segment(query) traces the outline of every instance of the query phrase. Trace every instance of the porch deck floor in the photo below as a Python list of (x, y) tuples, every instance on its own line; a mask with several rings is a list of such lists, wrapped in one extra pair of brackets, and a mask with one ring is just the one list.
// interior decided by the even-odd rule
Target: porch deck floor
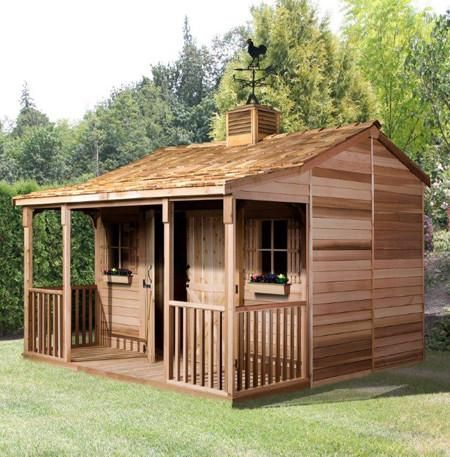
[(148, 382), (154, 384), (165, 384), (164, 377), (164, 366), (162, 360), (151, 364), (144, 354), (107, 347), (86, 347), (82, 348), (72, 348), (72, 364), (76, 366), (80, 371), (84, 371), (89, 373), (103, 375), (109, 377), (131, 381), (144, 382)]

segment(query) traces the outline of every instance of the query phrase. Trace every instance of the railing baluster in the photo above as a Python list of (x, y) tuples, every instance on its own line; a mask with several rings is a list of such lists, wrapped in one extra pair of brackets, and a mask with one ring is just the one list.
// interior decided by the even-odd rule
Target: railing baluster
[(192, 338), (191, 361), (191, 380), (192, 384), (196, 384), (196, 375), (197, 371), (196, 369), (197, 359), (196, 361), (197, 351), (197, 311), (194, 307), (192, 310), (192, 324), (191, 322), (192, 328)]
[(57, 295), (53, 294), (52, 299), (52, 327), (53, 331), (52, 332), (52, 356), (56, 357), (57, 356), (56, 351), (56, 315), (57, 299)]
[(266, 369), (266, 312), (264, 309), (261, 313), (261, 385), (263, 386), (265, 385)]
[(205, 310), (201, 309), (203, 310), (200, 310), (200, 326), (199, 330), (200, 336), (200, 383), (203, 387), (205, 384)]
[(258, 385), (258, 311), (254, 311), (253, 314), (253, 340), (254, 338), (253, 345), (253, 387), (257, 387)]
[(245, 352), (245, 387), (247, 390), (250, 386), (250, 317), (251, 313), (249, 312), (245, 314), (245, 341), (246, 345)]
[(239, 313), (238, 316), (239, 323), (238, 327), (239, 331), (238, 357), (237, 378), (237, 389), (238, 391), (242, 389), (244, 362), (244, 313)]
[(287, 331), (288, 327), (287, 323), (288, 317), (288, 308), (284, 308), (283, 311), (283, 380), (287, 380), (287, 372), (288, 350), (288, 338)]
[(208, 345), (208, 387), (213, 389), (214, 385), (214, 311), (210, 310), (208, 314), (209, 316), (209, 323), (208, 328), (209, 326)]
[(82, 295), (82, 314), (81, 312), (82, 318), (82, 344), (85, 345), (86, 343), (86, 289), (81, 287), (80, 292)]
[(274, 345), (273, 338), (273, 315), (274, 311), (272, 310), (268, 310), (269, 316), (269, 362), (268, 383), (272, 385), (273, 379), (273, 343)]
[(87, 288), (88, 296), (88, 320), (89, 318), (88, 325), (88, 343), (91, 344), (93, 343), (93, 298), (92, 300), (93, 291), (92, 287)]
[(180, 335), (179, 312), (179, 307), (174, 307), (174, 345), (175, 359), (174, 374), (175, 380), (180, 381), (180, 356), (179, 351), (180, 339)]
[(189, 344), (188, 337), (188, 310), (185, 308), (183, 308), (183, 380), (186, 384), (188, 381), (189, 374), (188, 355), (188, 342)]
[(278, 382), (280, 381), (280, 364), (281, 360), (280, 353), (280, 341), (281, 337), (280, 332), (280, 323), (281, 325), (280, 318), (280, 309), (276, 309), (276, 343), (275, 376), (275, 381)]
[(79, 292), (77, 288), (74, 289), (75, 299), (75, 345), (79, 346)]

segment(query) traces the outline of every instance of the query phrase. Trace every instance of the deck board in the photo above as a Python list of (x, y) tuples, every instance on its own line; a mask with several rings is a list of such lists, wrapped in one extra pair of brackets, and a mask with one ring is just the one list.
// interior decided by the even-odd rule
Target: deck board
[(119, 377), (127, 380), (146, 381), (153, 381), (159, 383), (164, 383), (164, 366), (162, 361), (154, 363), (149, 362), (145, 354), (113, 348), (105, 347), (86, 347), (82, 348), (74, 348), (72, 352), (72, 363), (77, 366), (80, 370), (113, 377)]

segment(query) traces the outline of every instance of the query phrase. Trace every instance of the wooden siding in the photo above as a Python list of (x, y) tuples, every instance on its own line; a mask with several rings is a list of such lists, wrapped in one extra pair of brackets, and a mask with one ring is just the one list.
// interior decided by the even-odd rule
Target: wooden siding
[(374, 146), (374, 285), (373, 297), (374, 317), (374, 369), (399, 365), (403, 363), (421, 360), (423, 356), (423, 317), (424, 307), (423, 284), (423, 184), (381, 144), (375, 141)]
[(312, 210), (312, 250), (313, 352), (313, 383), (320, 383), (367, 371), (372, 368), (372, 253), (371, 249), (372, 229), (372, 198), (370, 148), (366, 142), (340, 153), (312, 170), (311, 182)]
[[(367, 373), (374, 369), (388, 367), (419, 360), (423, 357), (423, 183), (375, 138), (342, 152), (313, 169), (311, 178), (313, 261), (312, 265), (313, 335), (313, 382), (317, 384)], [(371, 152), (373, 140), (373, 160)]]
[(277, 178), (268, 179), (261, 183), (247, 183), (233, 190), (233, 195), (237, 198), (245, 200), (273, 201), (276, 202), (295, 202), (304, 203), (308, 202), (309, 194), (308, 175), (300, 175), (296, 172), (286, 176), (281, 176)]

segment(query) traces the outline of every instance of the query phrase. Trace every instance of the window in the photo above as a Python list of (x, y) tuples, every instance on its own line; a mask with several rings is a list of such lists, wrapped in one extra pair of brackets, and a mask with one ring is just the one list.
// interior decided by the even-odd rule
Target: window
[(121, 224), (110, 224), (110, 268), (114, 268), (127, 269), (132, 271), (136, 271), (136, 266), (137, 250), (136, 245), (137, 235), (136, 224), (132, 223), (125, 223)]
[(261, 272), (264, 274), (270, 273), (275, 274), (282, 274), (287, 275), (287, 270), (288, 248), (287, 244), (288, 234), (287, 220), (261, 220), (260, 246), (259, 251), (260, 252)]

